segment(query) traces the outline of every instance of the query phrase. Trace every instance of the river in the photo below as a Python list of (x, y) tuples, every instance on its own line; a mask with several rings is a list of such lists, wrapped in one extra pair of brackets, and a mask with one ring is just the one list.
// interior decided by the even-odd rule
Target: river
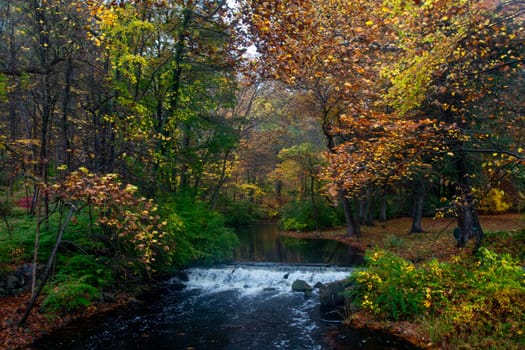
[(198, 349), (264, 350), (279, 349), (332, 349), (336, 350), (357, 349), (414, 349), (382, 333), (350, 330), (332, 321), (325, 320), (320, 312), (318, 289), (314, 289), (313, 295), (306, 297), (303, 293), (293, 292), (291, 288), (293, 281), (300, 279), (312, 285), (344, 279), (351, 274), (355, 262), (362, 262), (362, 256), (343, 245), (334, 242), (319, 240), (306, 241), (280, 236), (275, 224), (262, 224), (240, 229), (238, 233), (241, 243), (234, 253), (235, 260), (226, 264), (206, 268), (194, 267), (186, 270), (183, 278), (175, 277), (166, 282), (159, 295), (126, 312), (87, 324), (74, 325), (48, 337), (35, 345), (34, 349), (114, 349), (118, 350), (165, 349), (183, 350)]

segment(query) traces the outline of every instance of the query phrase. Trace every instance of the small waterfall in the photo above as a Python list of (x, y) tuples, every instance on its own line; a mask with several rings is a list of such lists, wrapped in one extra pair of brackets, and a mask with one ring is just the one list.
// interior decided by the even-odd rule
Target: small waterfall
[[(313, 287), (319, 283), (323, 284), (348, 278), (352, 271), (352, 268), (348, 268), (326, 265), (316, 264), (306, 265), (255, 263), (248, 264), (239, 264), (225, 265), (208, 268), (190, 268), (186, 270), (188, 281), (184, 283), (187, 287), (197, 289), (202, 289), (206, 292), (216, 292), (228, 290), (235, 290), (242, 294), (251, 294), (268, 291), (274, 291), (282, 293), (291, 292), (292, 283), (296, 280), (303, 280)], [(174, 278), (173, 282), (181, 282)]]

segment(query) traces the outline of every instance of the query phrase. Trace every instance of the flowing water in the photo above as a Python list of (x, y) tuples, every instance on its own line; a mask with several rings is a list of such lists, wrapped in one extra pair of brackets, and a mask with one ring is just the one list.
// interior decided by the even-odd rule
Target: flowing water
[[(293, 292), (291, 286), (295, 280), (305, 280), (310, 286), (345, 279), (351, 274), (353, 267), (333, 265), (349, 259), (346, 247), (323, 241), (304, 241), (272, 237), (274, 228), (271, 224), (265, 234), (256, 235), (256, 239), (246, 238), (255, 232), (250, 230), (245, 236), (240, 232), (241, 245), (235, 252), (237, 262), (206, 268), (195, 267), (186, 270), (184, 275), (166, 281), (162, 292), (153, 299), (149, 299), (134, 310), (115, 315), (94, 324), (76, 326), (51, 336), (35, 345), (34, 349), (156, 349), (233, 349), (261, 349), (411, 349), (411, 347), (379, 333), (351, 331), (324, 319), (319, 310), (319, 291), (315, 288), (312, 296), (306, 297), (303, 293)], [(353, 255), (350, 260), (358, 259)]]

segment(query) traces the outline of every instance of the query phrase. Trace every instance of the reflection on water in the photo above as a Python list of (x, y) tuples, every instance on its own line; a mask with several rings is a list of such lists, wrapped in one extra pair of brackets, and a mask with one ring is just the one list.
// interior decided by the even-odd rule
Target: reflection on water
[(315, 263), (332, 264), (342, 266), (353, 266), (363, 264), (363, 259), (362, 252), (338, 242), (318, 239), (310, 240), (297, 239), (292, 237), (287, 237), (279, 235), (279, 226), (275, 223), (261, 223), (261, 224), (239, 227), (236, 232), (240, 240), (240, 245), (234, 250), (234, 260), (240, 262), (254, 261), (259, 262), (298, 263)]

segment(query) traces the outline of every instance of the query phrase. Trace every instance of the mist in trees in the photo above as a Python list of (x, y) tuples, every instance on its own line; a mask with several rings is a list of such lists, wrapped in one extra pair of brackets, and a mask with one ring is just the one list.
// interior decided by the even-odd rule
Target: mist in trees
[[(416, 1), (381, 1), (344, 3), (329, 0), (288, 4), (251, 1), (245, 3), (244, 12), (260, 56), (258, 68), (261, 75), (281, 81), (291, 88), (311, 95), (318, 108), (316, 116), (324, 132), (328, 151), (326, 157), (328, 162), (321, 173), (333, 198), (338, 198), (345, 208), (349, 234), (358, 234), (358, 215), (362, 222), (370, 222), (367, 212), (374, 196), (387, 197), (393, 193), (413, 199), (413, 231), (423, 231), (419, 221), (425, 209), (424, 200), (439, 199), (432, 207), (441, 215), (457, 216), (458, 245), (464, 246), (471, 237), (481, 242), (482, 232), (476, 208), (485, 199), (491, 188), (502, 188), (504, 179), (509, 192), (519, 192), (524, 183), (516, 174), (523, 171), (523, 102), (519, 96), (523, 96), (523, 3), (518, 1)], [(385, 207), (379, 210), (384, 217)]]
[[(118, 174), (121, 184), (136, 184), (139, 194), (160, 202), (163, 214), (176, 222), (168, 225), (174, 233), (182, 230), (183, 203), (198, 203), (198, 209), (224, 213), (224, 223), (239, 224), (267, 218), (282, 219), (285, 229), (314, 229), (346, 223), (348, 234), (359, 236), (361, 226), (403, 215), (413, 216), (412, 232), (425, 231), (420, 218), (431, 215), (456, 217), (461, 247), (469, 238), (482, 239), (478, 213), (521, 208), (523, 197), (523, 82), (523, 6), (522, 2), (378, 1), (365, 2), (309, 1), (297, 2), (237, 1), (234, 6), (226, 1), (30, 1), (3, 0), (0, 13), (0, 177), (7, 214), (10, 202), (23, 196), (29, 203), (29, 214), (45, 217), (53, 212), (52, 186), (62, 186), (75, 171), (86, 168), (91, 175)], [(207, 255), (198, 248), (194, 256)], [(199, 215), (187, 212), (187, 220)], [(188, 233), (188, 242), (198, 238)]]

